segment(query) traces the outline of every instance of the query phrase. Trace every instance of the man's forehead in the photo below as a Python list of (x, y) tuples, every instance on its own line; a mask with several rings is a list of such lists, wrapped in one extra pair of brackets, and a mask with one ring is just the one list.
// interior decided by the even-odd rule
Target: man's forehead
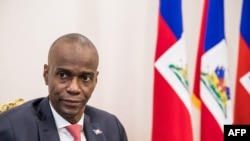
[(98, 66), (98, 57), (94, 54), (90, 52), (81, 50), (76, 50), (72, 49), (74, 50), (59, 50), (52, 55), (51, 56), (49, 62), (49, 64), (54, 66), (57, 67), (65, 68), (82, 69), (86, 68), (85, 70), (87, 69), (96, 70)]

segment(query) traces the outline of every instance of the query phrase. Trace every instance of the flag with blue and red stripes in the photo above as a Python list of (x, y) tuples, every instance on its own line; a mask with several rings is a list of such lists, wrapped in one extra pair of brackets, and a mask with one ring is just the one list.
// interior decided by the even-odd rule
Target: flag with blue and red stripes
[(200, 34), (200, 38), (198, 50), (194, 87), (194, 94), (200, 99), (201, 103), (200, 111), (201, 113), (201, 122), (200, 135), (201, 141), (209, 141), (214, 140), (219, 141), (223, 141), (223, 124), (232, 124), (232, 104), (230, 90), (229, 86), (228, 55), (227, 56), (228, 51), (225, 40), (224, 27), (224, 4), (223, 0), (205, 0), (204, 3), (203, 14)]
[(250, 124), (250, 1), (248, 0), (243, 0), (240, 29), (239, 45), (238, 54), (238, 61), (237, 65), (238, 65), (237, 69), (236, 84), (235, 91), (236, 89), (235, 96), (235, 101), (234, 120), (234, 124)]
[(185, 40), (182, 23), (182, 15), (181, 0), (160, 0), (160, 5), (158, 23), (158, 33), (156, 49), (154, 69), (154, 85), (153, 108), (153, 120), (152, 137), (152, 141), (162, 141), (166, 140), (179, 141), (192, 141), (193, 139), (192, 133), (191, 116), (191, 97), (189, 92), (188, 79), (187, 65), (186, 52)]

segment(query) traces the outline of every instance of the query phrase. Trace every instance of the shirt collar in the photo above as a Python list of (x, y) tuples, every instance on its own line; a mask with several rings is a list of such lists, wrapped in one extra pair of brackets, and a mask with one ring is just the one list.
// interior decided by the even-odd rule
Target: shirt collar
[[(52, 105), (51, 102), (49, 102), (51, 110), (52, 110), (52, 114), (53, 114), (56, 125), (58, 129), (62, 128), (66, 128), (64, 127), (68, 126), (72, 124), (70, 123), (66, 120), (60, 115), (59, 115)], [(84, 122), (83, 118), (84, 120), (84, 112), (81, 118), (77, 123), (77, 124), (82, 126), (83, 127)]]

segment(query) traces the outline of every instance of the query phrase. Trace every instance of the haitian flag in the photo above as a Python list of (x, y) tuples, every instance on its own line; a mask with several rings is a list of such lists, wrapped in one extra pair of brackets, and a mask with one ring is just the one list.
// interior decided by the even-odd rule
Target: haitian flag
[(154, 78), (154, 89), (153, 112), (153, 122), (152, 137), (152, 141), (162, 141), (166, 140), (179, 141), (193, 141), (190, 112), (191, 114), (191, 98), (189, 92), (188, 84), (186, 50), (183, 30), (182, 23), (182, 19), (181, 0), (160, 0), (160, 10), (158, 22), (158, 35), (156, 51), (155, 57)]
[(200, 34), (200, 39), (199, 43), (195, 77), (194, 88), (194, 92), (196, 97), (200, 98), (201, 102), (201, 123), (200, 133), (201, 141), (209, 141), (214, 140), (219, 141), (223, 141), (223, 124), (232, 124), (232, 109), (231, 96), (229, 86), (228, 62), (227, 49), (225, 40), (224, 29), (224, 4), (223, 0), (205, 0), (204, 3), (202, 22)]
[(250, 124), (250, 1), (248, 0), (243, 0), (242, 12), (240, 30), (239, 44), (238, 61), (237, 76), (236, 80), (235, 105), (234, 120), (234, 124)]

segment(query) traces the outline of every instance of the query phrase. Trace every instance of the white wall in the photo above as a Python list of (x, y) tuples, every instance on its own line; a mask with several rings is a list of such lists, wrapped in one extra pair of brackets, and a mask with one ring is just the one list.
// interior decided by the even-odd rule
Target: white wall
[[(91, 39), (98, 48), (100, 56), (100, 72), (98, 85), (89, 104), (99, 107), (117, 115), (124, 125), (126, 129), (130, 141), (149, 141), (151, 138), (151, 130), (153, 86), (153, 66), (155, 47), (156, 43), (158, 10), (159, 2), (156, 0), (152, 1), (138, 0), (108, 0), (104, 1), (94, 0), (45, 0), (41, 1), (35, 0), (0, 0), (0, 63), (1, 67), (0, 72), (0, 103), (11, 101), (20, 97), (24, 98), (26, 101), (36, 97), (47, 96), (47, 89), (42, 79), (43, 64), (47, 62), (47, 52), (52, 42), (58, 37), (63, 34), (71, 32), (78, 32), (85, 35)], [(184, 30), (186, 34), (187, 44), (188, 50), (190, 79), (192, 83), (196, 50), (198, 43), (199, 29), (203, 3), (199, 0), (187, 1), (189, 0), (183, 0)], [(230, 49), (229, 53), (231, 65), (232, 78), (235, 77), (236, 62), (238, 39), (239, 22), (241, 6), (241, 1), (225, 1), (226, 29), (227, 42)], [(198, 134), (195, 132), (195, 138), (198, 139)], [(194, 129), (199, 130), (196, 124)], [(234, 85), (232, 81), (232, 89)]]

